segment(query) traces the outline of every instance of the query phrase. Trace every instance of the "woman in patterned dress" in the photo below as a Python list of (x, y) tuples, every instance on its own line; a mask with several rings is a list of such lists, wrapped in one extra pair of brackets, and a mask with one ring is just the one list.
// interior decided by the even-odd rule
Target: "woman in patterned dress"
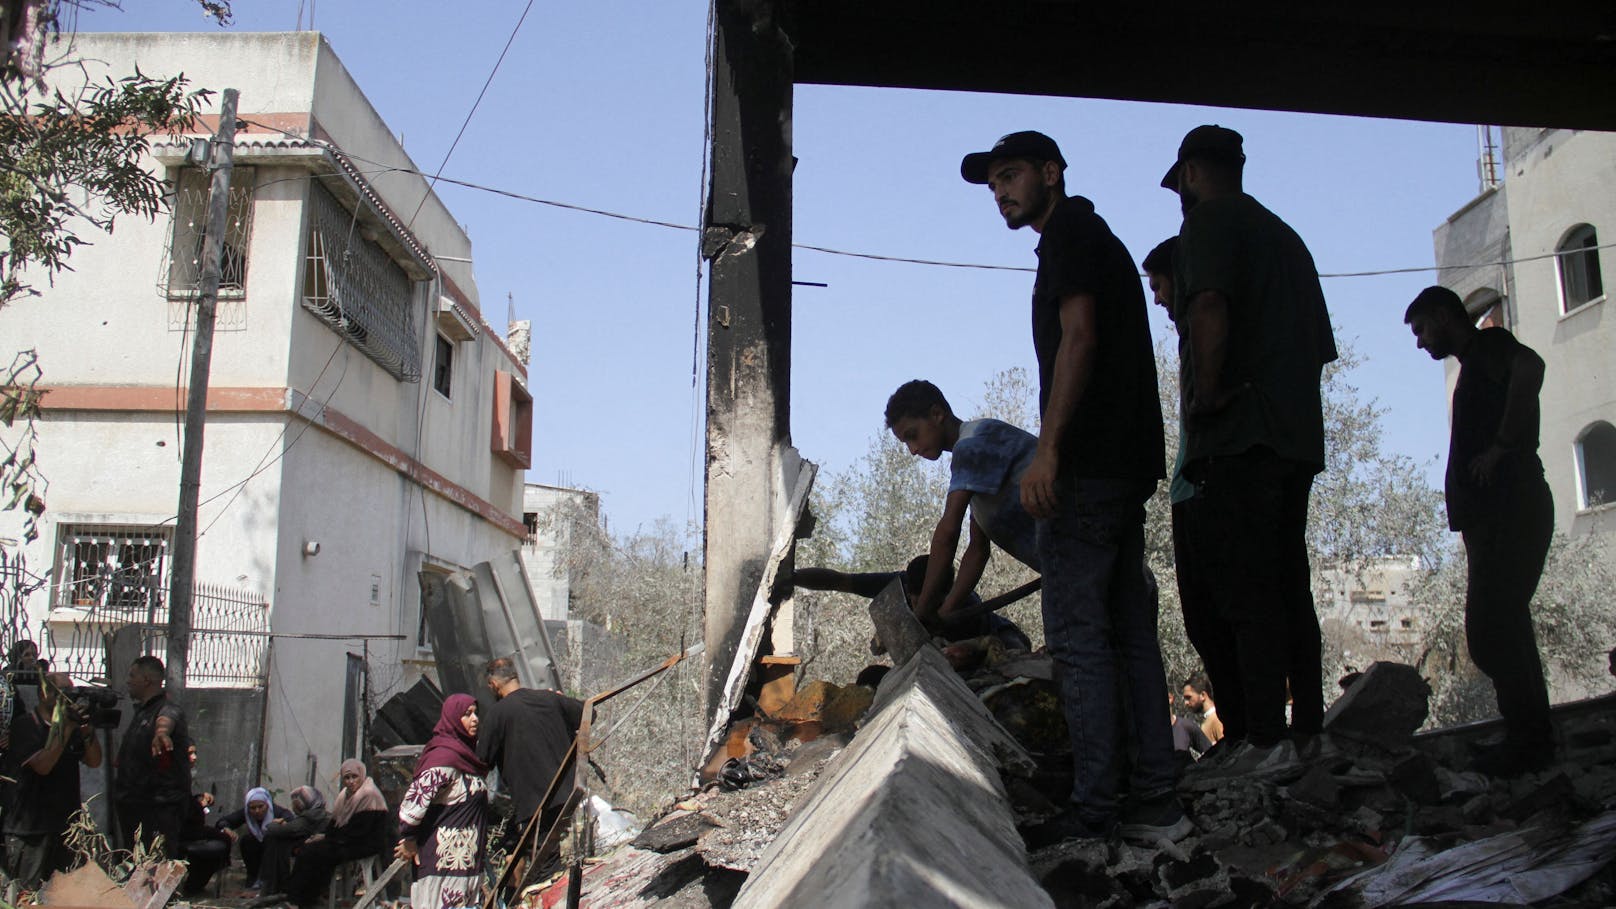
[(475, 743), (478, 722), (475, 699), (466, 694), (452, 694), (445, 701), (433, 735), (417, 763), (413, 781), (404, 798), (399, 813), (401, 838), (395, 850), (396, 857), (411, 860), (417, 865), (417, 877), (411, 889), (410, 904), (417, 909), (451, 909), (477, 906), (481, 903), (488, 803), (488, 794), (484, 776), (488, 768), (476, 758)]

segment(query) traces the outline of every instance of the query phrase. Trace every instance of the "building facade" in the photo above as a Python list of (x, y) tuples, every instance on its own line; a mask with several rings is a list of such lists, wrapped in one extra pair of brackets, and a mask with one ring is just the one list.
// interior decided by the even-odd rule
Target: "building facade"
[[(525, 539), (522, 478), (531, 453), (531, 403), (525, 366), (480, 316), (469, 237), (414, 165), (321, 34), (79, 34), (73, 39), (91, 80), (139, 71), (153, 77), (184, 73), (194, 87), (241, 90), (223, 276), (208, 398), (196, 575), (199, 587), (187, 699), (203, 705), (214, 688), (258, 691), (220, 741), (199, 741), (198, 783), (245, 774), (280, 789), (317, 781), (329, 791), (340, 761), (362, 748), (367, 712), (433, 668), (417, 575), (459, 569), (519, 548)], [(188, 159), (189, 139), (159, 142), (147, 164), (176, 188), (171, 217), (120, 220), (116, 237), (94, 236), (42, 297), (15, 303), (0, 314), (0, 334), (37, 348), (45, 374), (39, 451), (50, 486), (41, 537), (33, 543), (10, 542), (49, 583), (28, 600), (24, 631), (43, 638), (48, 654), (83, 677), (103, 672), (121, 687), (123, 665), (105, 666), (103, 634), (134, 627), (159, 656), (178, 486), (181, 421), (209, 175)], [(201, 125), (204, 136), (217, 126), (216, 106)]]
[[(1540, 398), (1542, 410), (1540, 453), (1555, 502), (1557, 528), (1570, 535), (1597, 534), (1616, 546), (1616, 384), (1615, 376), (1616, 318), (1608, 311), (1607, 276), (1616, 271), (1616, 135), (1581, 130), (1504, 128), (1501, 176), (1433, 232), (1440, 283), (1457, 292), (1479, 324), (1505, 326), (1543, 357), (1547, 368)], [(1449, 360), (1448, 383), (1450, 394), (1458, 367)]]

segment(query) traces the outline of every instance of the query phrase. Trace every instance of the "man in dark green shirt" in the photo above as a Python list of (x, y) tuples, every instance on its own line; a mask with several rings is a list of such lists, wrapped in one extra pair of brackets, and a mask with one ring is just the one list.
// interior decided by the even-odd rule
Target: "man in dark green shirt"
[[(1201, 565), (1217, 565), (1224, 581), (1211, 587), (1218, 613), (1232, 627), (1244, 706), (1244, 745), (1232, 749), (1216, 775), (1278, 778), (1301, 771), (1291, 734), (1307, 740), (1321, 731), (1323, 711), (1319, 626), (1310, 591), (1305, 525), (1312, 479), (1325, 465), (1320, 381), (1323, 366), (1338, 355), (1312, 255), (1296, 232), (1243, 190), (1243, 139), (1236, 131), (1203, 125), (1187, 134), (1162, 185), (1179, 193), (1185, 217), (1180, 234), (1177, 282), (1177, 323), (1187, 340), (1184, 353), (1185, 477), (1198, 486), (1191, 538), (1192, 557)], [(1287, 729), (1287, 680), (1294, 704)]]

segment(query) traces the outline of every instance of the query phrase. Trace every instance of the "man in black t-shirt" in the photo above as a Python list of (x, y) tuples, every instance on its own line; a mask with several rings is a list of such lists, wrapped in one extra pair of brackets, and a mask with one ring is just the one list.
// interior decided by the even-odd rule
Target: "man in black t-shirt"
[(7, 762), (8, 775), (16, 780), (15, 794), (5, 820), (5, 871), (26, 890), (35, 890), (48, 875), (67, 868), (72, 857), (63, 840), (72, 815), (79, 807), (80, 763), (92, 769), (101, 765), (101, 748), (92, 728), (61, 697), (61, 690), (73, 684), (66, 673), (50, 673), (41, 684), (37, 708), (16, 715), (10, 726), (10, 744), (16, 763)]
[[(1241, 706), (1224, 717), (1234, 736), (1216, 767), (1199, 766), (1191, 788), (1216, 787), (1224, 776), (1278, 780), (1301, 775), (1302, 763), (1322, 730), (1323, 702), (1320, 629), (1312, 596), (1305, 533), (1311, 485), (1325, 464), (1321, 385), (1323, 367), (1338, 356), (1314, 260), (1298, 233), (1243, 190), (1244, 141), (1238, 132), (1210, 124), (1189, 131), (1161, 185), (1178, 193), (1184, 214), (1176, 259), (1176, 324), (1183, 337), (1184, 478), (1195, 485), (1194, 506), (1187, 514), (1190, 569), (1204, 578), (1217, 615), (1231, 633)], [(1287, 692), (1294, 703), (1287, 721)]]
[(188, 755), (190, 743), (185, 713), (179, 706), (168, 700), (164, 687), (165, 670), (160, 658), (148, 655), (137, 658), (129, 669), (126, 687), (135, 711), (122, 739), (117, 757), (113, 797), (125, 848), (131, 848), (139, 829), (141, 843), (149, 848), (160, 834), (166, 857), (177, 859), (186, 804), (192, 796)]
[(1492, 680), (1507, 733), (1503, 744), (1478, 756), (1473, 768), (1492, 775), (1512, 776), (1549, 765), (1554, 756), (1547, 687), (1528, 609), (1545, 561), (1553, 526), (1553, 501), (1538, 454), (1540, 411), (1538, 397), (1544, 374), (1543, 359), (1502, 327), (1477, 329), (1455, 292), (1435, 285), (1419, 293), (1404, 314), (1419, 346), (1437, 361), (1454, 355), (1461, 365), (1454, 390), (1445, 489), (1450, 528), (1461, 533), (1467, 554), (1466, 637), (1473, 662)]
[(503, 843), (508, 852), (514, 846), (535, 812), (543, 808), (540, 836), (557, 821), (572, 788), (571, 779), (562, 779), (547, 802), (545, 798), (558, 771), (573, 766), (569, 753), (582, 719), (583, 703), (553, 690), (522, 689), (513, 660), (501, 657), (490, 661), (486, 668), (486, 682), (497, 701), (483, 716), (477, 744), (479, 760), (499, 770), (500, 785), (511, 794), (514, 812), (506, 827)]
[[(966, 182), (988, 186), (1008, 228), (1030, 227), (1040, 236), (1032, 308), (1033, 342), (1039, 363), (1041, 428), (1036, 451), (1022, 475), (1021, 501), (1036, 522), (1046, 643), (1054, 661), (1073, 748), (1074, 784), (1068, 810), (1041, 830), (1027, 832), (1035, 840), (1104, 837), (1117, 828), (1125, 838), (1178, 840), (1192, 829), (1173, 795), (1174, 765), (1170, 727), (1156, 713), (1167, 692), (1157, 636), (1155, 586), (1144, 564), (1144, 503), (1164, 474), (1163, 432), (1147, 306), (1131, 256), (1087, 198), (1066, 195), (1065, 162), (1055, 142), (1039, 132), (1004, 135), (990, 150), (965, 156), (960, 171)], [(1134, 751), (1126, 804), (1118, 804), (1124, 750)], [(1136, 707), (1125, 715), (1117, 707), (1124, 701)]]

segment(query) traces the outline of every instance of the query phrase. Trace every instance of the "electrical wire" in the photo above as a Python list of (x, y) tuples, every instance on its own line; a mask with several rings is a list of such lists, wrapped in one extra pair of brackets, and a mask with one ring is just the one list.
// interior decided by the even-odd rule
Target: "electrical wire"
[[(272, 130), (337, 151), (352, 159), (377, 166), (377, 173), (393, 172), (419, 176), (439, 182), (526, 202), (638, 224), (699, 233), (699, 227), (632, 215), (534, 196), (515, 191), (439, 175), (428, 175), (416, 169), (389, 166), (337, 148), (333, 145), (272, 126), (248, 120), (253, 125)], [(1034, 273), (1036, 267), (1003, 265), (878, 254), (796, 242), (792, 248), (830, 255), (884, 262), (962, 269)], [(1569, 254), (1565, 252), (1551, 252), (1531, 256), (1515, 257), (1483, 262), (1428, 265), (1338, 272), (1318, 272), (1320, 279), (1336, 279), (1370, 277), (1459, 269), (1503, 266), (1554, 258)], [(1580, 248), (1572, 252), (1599, 250), (1616, 247), (1616, 242)]]
[(421, 199), (406, 225), (407, 231), (424, 205), (428, 195), (435, 186), (439, 176), (453, 154), (499, 70), (519, 31), (533, 5), (533, 0), (529, 0), (512, 30), (503, 49), (496, 60), (474, 102), (463, 121), (461, 126), (428, 186), (428, 193), (424, 193)]

